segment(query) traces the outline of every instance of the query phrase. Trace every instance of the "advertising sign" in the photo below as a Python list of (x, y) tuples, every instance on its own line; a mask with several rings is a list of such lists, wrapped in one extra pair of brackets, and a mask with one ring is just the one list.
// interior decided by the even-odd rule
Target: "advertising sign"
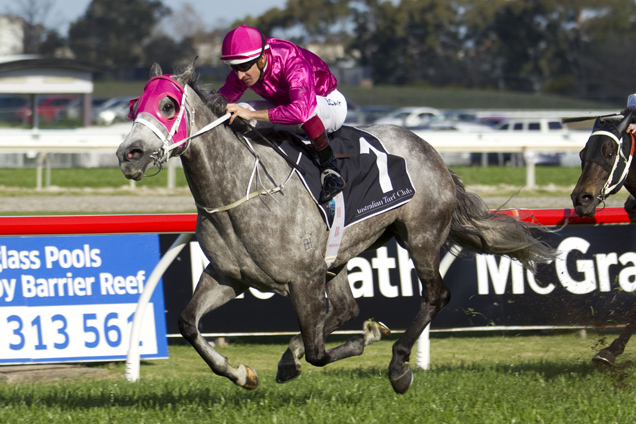
[[(443, 263), (449, 266), (443, 278), (451, 293), (451, 301), (438, 315), (432, 324), (432, 329), (522, 326), (529, 327), (556, 326), (607, 326), (624, 324), (629, 310), (636, 302), (636, 226), (626, 225), (596, 226), (572, 225), (550, 234), (536, 235), (560, 252), (558, 259), (550, 265), (540, 265), (535, 276), (507, 257), (488, 255), (469, 255), (464, 258), (455, 258), (447, 252), (442, 252)], [(404, 330), (419, 310), (421, 288), (407, 252), (391, 241), (384, 247), (364, 253), (348, 262), (349, 282), (360, 309), (359, 318), (345, 325), (342, 330), (360, 330), (364, 320), (371, 318), (382, 321), (394, 330)], [(297, 320), (290, 301), (283, 297), (251, 289), (243, 295), (204, 317), (200, 327), (202, 332), (209, 334), (238, 334), (298, 331)], [(178, 335), (177, 321), (207, 261), (194, 241), (189, 250), (185, 248), (177, 264), (165, 275), (168, 333)], [(192, 286), (171, 284), (177, 276), (181, 282), (188, 273), (192, 275)]]
[[(160, 258), (158, 235), (115, 235), (109, 236), (14, 237), (0, 238), (0, 362), (10, 364), (104, 360), (124, 360), (127, 354), (133, 315), (145, 282)], [(163, 296), (160, 282), (144, 318), (140, 348), (142, 358), (161, 358), (168, 357)]]

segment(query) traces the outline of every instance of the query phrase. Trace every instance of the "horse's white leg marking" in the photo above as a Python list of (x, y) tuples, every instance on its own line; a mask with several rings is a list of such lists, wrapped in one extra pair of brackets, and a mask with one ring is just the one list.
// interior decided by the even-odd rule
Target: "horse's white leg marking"
[(258, 384), (258, 378), (255, 372), (250, 368), (241, 364), (236, 368), (231, 367), (226, 357), (217, 352), (200, 333), (198, 329), (199, 321), (204, 315), (235, 298), (242, 290), (231, 285), (221, 285), (207, 273), (203, 272), (192, 298), (183, 312), (179, 321), (179, 327), (182, 334), (191, 344), (215, 374), (226, 377), (238, 385), (247, 389), (255, 389)]

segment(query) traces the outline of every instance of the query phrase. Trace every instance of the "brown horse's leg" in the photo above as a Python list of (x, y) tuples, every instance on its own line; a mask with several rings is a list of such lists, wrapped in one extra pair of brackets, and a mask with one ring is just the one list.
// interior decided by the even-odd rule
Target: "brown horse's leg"
[(623, 353), (625, 348), (636, 328), (636, 308), (630, 312), (628, 323), (621, 333), (610, 345), (610, 346), (598, 352), (592, 359), (596, 364), (614, 365), (616, 357)]
[(241, 387), (248, 389), (255, 389), (258, 384), (258, 378), (255, 372), (249, 367), (242, 365), (236, 368), (231, 367), (226, 357), (217, 352), (199, 332), (198, 325), (201, 318), (206, 314), (233, 299), (239, 294), (246, 290), (246, 287), (242, 287), (225, 284), (220, 284), (204, 270), (192, 298), (183, 312), (179, 320), (179, 328), (181, 333), (187, 341), (191, 344), (216, 375), (226, 377)]

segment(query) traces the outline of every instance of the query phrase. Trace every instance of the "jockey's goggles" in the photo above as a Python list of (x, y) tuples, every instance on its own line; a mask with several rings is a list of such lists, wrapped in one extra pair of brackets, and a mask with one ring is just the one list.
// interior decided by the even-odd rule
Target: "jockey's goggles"
[(244, 63), (238, 64), (234, 64), (230, 65), (231, 69), (237, 72), (242, 72), (244, 73), (250, 70), (254, 64), (256, 64), (258, 61), (262, 56), (257, 57), (257, 58)]

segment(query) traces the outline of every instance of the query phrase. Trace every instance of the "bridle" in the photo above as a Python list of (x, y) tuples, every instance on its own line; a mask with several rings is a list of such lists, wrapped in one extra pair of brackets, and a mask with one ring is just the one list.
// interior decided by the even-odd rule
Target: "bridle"
[[(137, 124), (145, 126), (151, 130), (162, 142), (162, 146), (150, 155), (159, 170), (153, 175), (157, 175), (162, 169), (162, 164), (166, 163), (170, 157), (177, 157), (184, 154), (192, 140), (222, 124), (230, 118), (231, 113), (227, 113), (202, 128), (194, 134), (190, 135), (191, 129), (194, 125), (195, 110), (188, 101), (188, 86), (184, 87), (168, 75), (152, 77), (148, 82), (141, 97), (131, 100), (129, 118), (134, 119), (133, 126)], [(272, 183), (276, 184), (265, 168), (260, 158), (247, 137), (241, 135), (239, 139), (255, 158), (253, 169), (247, 188), (246, 195), (238, 200), (227, 205), (216, 208), (209, 208), (197, 203), (198, 208), (210, 214), (231, 209), (259, 195), (269, 195), (281, 191), (298, 168), (298, 164), (293, 162), (285, 155), (281, 154), (291, 166), (291, 171), (283, 183), (272, 188), (265, 188), (259, 173), (259, 167), (263, 169), (265, 174)], [(175, 118), (165, 118), (158, 109), (159, 102), (166, 96), (170, 97), (177, 105), (179, 109)], [(250, 191), (254, 181), (264, 189), (258, 191)], [(174, 150), (185, 145), (183, 149), (176, 154)], [(190, 117), (189, 121), (183, 119), (186, 114)], [(145, 93), (149, 88), (152, 93)], [(141, 104), (141, 111), (136, 105)]]
[(609, 137), (617, 143), (617, 149), (614, 161), (611, 165), (605, 159), (601, 151), (603, 143), (595, 141), (589, 150), (585, 151), (584, 162), (590, 161), (597, 164), (607, 171), (609, 175), (596, 199), (603, 203), (607, 197), (618, 192), (623, 186), (629, 172), (633, 157), (635, 145), (634, 135), (630, 133), (630, 139), (627, 143), (624, 136), (619, 139), (617, 135), (609, 131), (600, 130), (593, 131), (590, 137), (597, 136), (604, 136)]
[[(188, 87), (184, 87), (177, 81), (169, 75), (162, 75), (151, 78), (146, 85), (141, 96), (131, 100), (129, 118), (134, 119), (133, 125), (138, 124), (148, 127), (161, 141), (163, 145), (150, 155), (159, 170), (155, 175), (162, 169), (162, 165), (167, 162), (170, 157), (178, 157), (186, 151), (189, 145), (189, 141), (203, 134), (220, 125), (231, 117), (229, 112), (200, 129), (197, 133), (190, 135), (190, 131), (194, 124), (195, 113), (193, 108), (188, 108)], [(169, 97), (176, 103), (178, 110), (176, 117), (167, 118), (163, 116), (158, 108), (159, 102), (165, 97)], [(179, 147), (183, 147), (179, 153), (173, 153)], [(191, 119), (184, 120), (186, 114)]]

